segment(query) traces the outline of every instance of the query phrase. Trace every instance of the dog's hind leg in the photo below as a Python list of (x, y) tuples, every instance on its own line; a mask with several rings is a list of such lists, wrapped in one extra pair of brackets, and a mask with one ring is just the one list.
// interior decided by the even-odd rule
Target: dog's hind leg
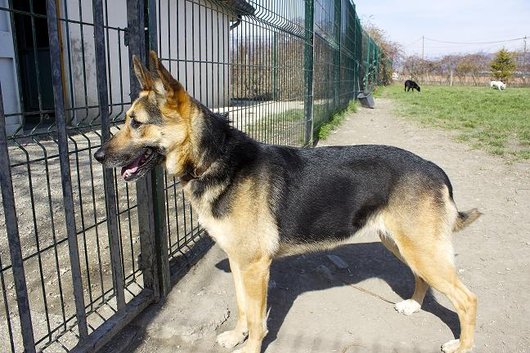
[(433, 249), (430, 251), (423, 249), (426, 252), (420, 256), (412, 255), (414, 264), (415, 271), (423, 278), (434, 288), (446, 295), (456, 309), (459, 319), (461, 328), (460, 339), (450, 341), (442, 346), (442, 351), (446, 353), (463, 353), (470, 352), (473, 347), (474, 341), (474, 330), (476, 319), (476, 314), (477, 300), (475, 295), (467, 289), (458, 277), (454, 265), (451, 260), (447, 259), (446, 254), (440, 254)]
[(466, 353), (472, 350), (474, 342), (474, 331), (476, 320), (477, 297), (467, 289), (458, 277), (454, 262), (454, 250), (452, 244), (452, 235), (455, 224), (460, 216), (445, 186), (440, 192), (433, 191), (432, 185), (426, 185), (423, 189), (416, 184), (415, 189), (405, 183), (403, 188), (397, 190), (396, 197), (392, 198), (384, 218), (386, 229), (399, 250), (399, 253), (414, 273), (429, 285), (447, 296), (454, 306), (459, 318), (461, 330), (459, 339), (450, 341), (442, 346), (442, 351), (446, 353)]
[[(454, 306), (458, 315), (461, 328), (460, 339), (450, 341), (442, 346), (442, 351), (446, 353), (466, 353), (472, 350), (474, 342), (474, 330), (476, 319), (477, 300), (475, 295), (466, 288), (457, 275), (453, 260), (453, 249), (450, 240), (450, 232), (446, 234), (432, 234), (424, 233), (424, 239), (417, 241), (412, 237), (404, 236), (398, 236), (396, 240), (402, 256), (414, 272), (431, 286), (447, 296)], [(436, 232), (431, 229), (431, 233)], [(425, 236), (429, 238), (427, 242)]]
[(243, 342), (247, 338), (248, 332), (246, 313), (245, 293), (244, 290), (242, 274), (241, 270), (237, 262), (229, 259), (230, 267), (234, 281), (235, 286), (238, 311), (238, 316), (237, 323), (234, 329), (229, 331), (224, 332), (217, 336), (217, 343), (226, 348), (232, 348)]
[[(415, 278), (415, 289), (413, 294), (411, 298), (402, 301), (395, 304), (394, 308), (398, 312), (408, 316), (420, 310), (427, 291), (429, 286), (422, 278), (415, 273), (413, 273)], [(390, 251), (400, 260), (404, 263), (408, 265), (407, 263), (401, 254), (395, 242), (391, 238), (384, 234), (380, 232), (379, 236), (384, 246)]]

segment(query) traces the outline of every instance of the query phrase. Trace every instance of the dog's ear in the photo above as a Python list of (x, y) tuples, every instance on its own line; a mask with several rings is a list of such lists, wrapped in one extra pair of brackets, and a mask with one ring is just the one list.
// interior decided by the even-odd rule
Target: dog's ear
[(139, 82), (142, 90), (149, 90), (153, 89), (154, 85), (153, 79), (151, 74), (144, 66), (136, 55), (133, 55), (133, 65), (134, 71)]
[[(157, 55), (154, 51), (150, 51), (150, 56), (151, 64), (156, 72), (157, 78), (160, 81), (155, 83), (155, 89), (159, 94), (164, 95), (167, 101), (171, 104), (181, 105), (189, 102), (190, 98), (189, 96), (181, 84), (177, 80), (173, 78), (170, 72), (166, 69)], [(161, 83), (162, 87), (159, 86)]]

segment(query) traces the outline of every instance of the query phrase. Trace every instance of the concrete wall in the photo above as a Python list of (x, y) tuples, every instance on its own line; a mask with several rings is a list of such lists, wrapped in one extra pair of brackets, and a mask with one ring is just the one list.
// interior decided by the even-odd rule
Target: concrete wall
[(214, 108), (227, 106), (229, 102), (228, 92), (229, 86), (229, 39), (230, 15), (220, 12), (221, 9), (206, 1), (168, 0), (160, 0), (160, 7), (157, 11), (161, 17), (159, 32), (162, 39), (159, 45), (160, 56), (164, 59), (169, 57), (177, 61), (163, 61), (178, 80), (182, 82), (184, 86), (191, 95), (208, 106)]
[[(11, 114), (16, 114), (21, 112), (17, 75), (16, 76), (15, 56), (12, 32), (12, 28), (9, 13), (5, 11), (0, 11), (0, 81), (2, 88), (3, 102), (4, 112), (6, 115)], [(6, 117), (6, 130), (8, 135), (12, 135), (20, 125), (22, 120), (21, 115), (12, 116)], [(8, 0), (0, 0), (0, 6), (4, 7), (8, 7)]]
[[(97, 92), (97, 83), (93, 26), (62, 21), (61, 26), (63, 46), (63, 61), (65, 76), (65, 91), (66, 103), (73, 124), (85, 125), (98, 121), (99, 115)], [(118, 104), (111, 107), (110, 115), (112, 119), (126, 111), (130, 102), (130, 87), (128, 50), (124, 42), (124, 31), (112, 28), (105, 32), (106, 40), (110, 44), (106, 46), (107, 56), (107, 76), (109, 95), (109, 104)], [(92, 1), (81, 1), (81, 10), (79, 6), (79, 0), (66, 0), (62, 2), (61, 16), (66, 17), (71, 21), (93, 23), (93, 16)], [(126, 1), (108, 1), (108, 26), (117, 28), (125, 29), (127, 25)]]

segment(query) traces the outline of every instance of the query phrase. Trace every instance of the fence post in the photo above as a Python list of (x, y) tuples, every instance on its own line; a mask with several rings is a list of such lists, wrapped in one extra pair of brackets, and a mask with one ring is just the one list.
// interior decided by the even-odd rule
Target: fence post
[(68, 146), (65, 107), (63, 92), (64, 92), (62, 78), (61, 57), (59, 35), (58, 29), (57, 4), (56, 0), (47, 0), (47, 20), (49, 36), (50, 50), (50, 57), (55, 113), (57, 129), (62, 189), (64, 200), (64, 208), (72, 277), (75, 302), (77, 323), (81, 343), (88, 337), (88, 330), (83, 289), (75, 219)]
[(314, 65), (314, 0), (305, 0), (305, 33), (304, 56), (304, 81), (305, 91), (304, 104), (305, 126), (305, 146), (313, 146), (313, 131), (314, 127), (313, 112), (313, 89), (314, 79), (313, 75)]
[[(162, 166), (158, 166), (152, 170), (151, 174), (153, 197), (155, 236), (155, 255), (157, 258), (157, 269), (160, 293), (160, 297), (165, 297), (171, 289), (170, 276), (167, 226), (166, 221), (165, 196), (164, 191), (165, 187), (164, 172)], [(147, 13), (146, 51), (153, 50), (161, 57), (161, 53), (158, 53), (157, 17), (156, 8), (156, 2), (153, 0), (146, 0), (146, 5), (145, 9)]]
[[(165, 217), (163, 189), (163, 175), (159, 170), (147, 175), (136, 183), (138, 206), (138, 219), (141, 248), (141, 261), (140, 265), (143, 271), (145, 286), (153, 290), (154, 298), (158, 300), (164, 297), (169, 291), (169, 271)], [(154, 2), (147, 0), (127, 0), (127, 18), (128, 24), (127, 31), (129, 38), (129, 51), (131, 100), (138, 96), (140, 88), (135, 76), (132, 64), (132, 56), (137, 55), (144, 64), (147, 59), (148, 42), (152, 41), (153, 36), (146, 37), (149, 33), (144, 32), (145, 24), (152, 25), (152, 21), (148, 21), (154, 7)]]
[[(35, 353), (35, 348), (33, 328), (29, 304), (27, 287), (21, 248), (15, 204), (10, 165), (6, 134), (2, 92), (0, 82), (0, 166), (0, 183), (4, 212), (5, 222), (11, 260), (13, 276), (20, 319), (20, 328), (25, 352), (30, 353)], [(11, 320), (8, 316), (6, 319)]]
[(335, 33), (336, 47), (334, 53), (334, 110), (340, 107), (340, 93), (339, 93), (341, 89), (340, 85), (341, 79), (340, 80), (341, 62), (341, 35), (342, 25), (341, 18), (342, 20), (341, 10), (342, 0), (334, 0), (334, 15)]
[[(158, 282), (155, 270), (156, 268), (154, 250), (154, 225), (151, 221), (150, 214), (150, 204), (152, 200), (150, 196), (150, 175), (147, 175), (136, 183), (139, 235), (141, 251), (139, 265), (143, 273), (144, 286), (152, 290), (155, 298), (159, 297)], [(140, 88), (135, 75), (132, 63), (132, 57), (135, 55), (145, 62), (146, 55), (145, 51), (144, 20), (144, 11), (143, 0), (127, 0), (127, 36), (126, 41), (129, 50), (130, 82), (130, 95), (131, 101), (139, 94)]]
[(359, 21), (356, 13), (356, 9), (355, 5), (352, 5), (353, 17), (353, 33), (352, 38), (353, 36), (352, 50), (354, 57), (353, 67), (354, 69), (353, 76), (354, 74), (354, 96), (356, 99), (360, 91), (360, 84), (361, 86), (360, 77), (360, 67), (359, 69), (361, 55), (359, 54), (362, 50), (362, 40), (359, 40), (358, 27)]
[[(124, 270), (122, 266), (122, 251), (120, 243), (120, 236), (118, 232), (115, 188), (114, 187), (114, 170), (103, 167), (104, 182), (105, 202), (107, 217), (107, 223), (112, 269), (113, 286), (115, 291), (118, 309), (125, 307), (124, 282)], [(95, 57), (98, 99), (101, 123), (102, 140), (107, 141), (110, 137), (110, 127), (108, 107), (108, 97), (105, 44), (103, 16), (103, 7), (102, 0), (93, 0), (94, 33)]]
[(279, 85), (278, 84), (278, 34), (275, 30), (273, 34), (272, 45), (272, 98), (274, 101), (278, 100), (278, 89)]

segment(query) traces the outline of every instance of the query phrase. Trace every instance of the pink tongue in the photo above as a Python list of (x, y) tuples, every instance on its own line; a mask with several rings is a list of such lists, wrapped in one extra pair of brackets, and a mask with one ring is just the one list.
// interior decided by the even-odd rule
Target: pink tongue
[(123, 176), (128, 172), (129, 175), (134, 173), (138, 170), (140, 161), (143, 156), (144, 155), (140, 155), (140, 156), (128, 165), (123, 167), (122, 168), (121, 172), (122, 176)]

